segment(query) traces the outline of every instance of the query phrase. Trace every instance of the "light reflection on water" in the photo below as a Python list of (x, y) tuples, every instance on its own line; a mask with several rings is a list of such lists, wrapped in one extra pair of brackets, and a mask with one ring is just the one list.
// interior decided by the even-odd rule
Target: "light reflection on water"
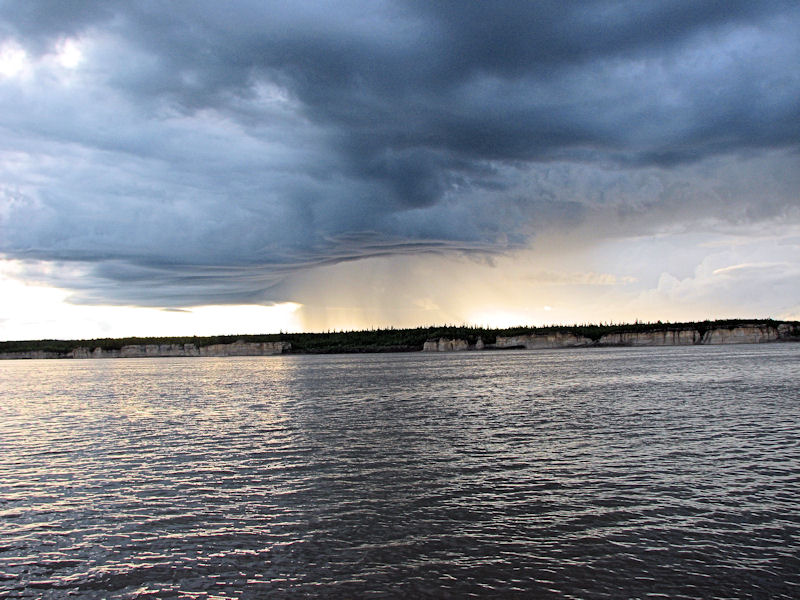
[(2, 361), (0, 371), (0, 598), (208, 598), (409, 596), (414, 597), (641, 597), (658, 593), (671, 597), (800, 597), (800, 368), (800, 344), (748, 346), (483, 353), (61, 361)]

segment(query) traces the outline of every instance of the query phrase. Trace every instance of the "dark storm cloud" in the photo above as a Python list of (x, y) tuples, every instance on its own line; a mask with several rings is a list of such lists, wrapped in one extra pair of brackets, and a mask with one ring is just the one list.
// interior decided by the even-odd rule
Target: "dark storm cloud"
[[(268, 300), (283, 277), (298, 269), (370, 256), (431, 251), (499, 251), (523, 244), (538, 228), (570, 226), (607, 203), (622, 215), (658, 208), (661, 217), (675, 211), (690, 220), (685, 188), (703, 197), (695, 213), (710, 217), (720, 210), (756, 215), (763, 200), (731, 192), (724, 198), (703, 196), (710, 183), (694, 189), (696, 163), (721, 160), (774, 154), (782, 168), (795, 163), (800, 133), (800, 10), (794, 2), (384, 2), (288, 5), (257, 2), (22, 2), (0, 3), (0, 34), (26, 52), (34, 73), (0, 80), (3, 169), (0, 251), (10, 258), (84, 262), (83, 282), (65, 281), (81, 301), (167, 305)], [(778, 171), (763, 180), (771, 215), (797, 207), (797, 194)], [(60, 78), (47, 60), (68, 38), (77, 40), (85, 60), (72, 76)], [(620, 178), (636, 181), (656, 169), (660, 183), (618, 193)]]

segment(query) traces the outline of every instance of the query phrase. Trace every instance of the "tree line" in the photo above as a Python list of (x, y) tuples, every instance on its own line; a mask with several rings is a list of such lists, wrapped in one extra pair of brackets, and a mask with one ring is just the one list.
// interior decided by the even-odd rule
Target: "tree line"
[[(540, 327), (523, 325), (506, 328), (491, 328), (449, 325), (398, 329), (394, 328), (310, 333), (249, 334), (239, 335), (104, 338), (77, 340), (36, 340), (0, 342), (0, 353), (38, 351), (64, 354), (78, 347), (118, 350), (127, 345), (170, 344), (194, 344), (197, 348), (216, 344), (229, 344), (240, 340), (246, 342), (290, 342), (292, 353), (342, 353), (420, 351), (427, 340), (442, 338), (463, 339), (474, 345), (479, 338), (486, 344), (494, 344), (498, 337), (538, 334), (569, 333), (597, 341), (604, 335), (619, 333), (637, 333), (657, 331), (695, 330), (702, 334), (713, 328), (732, 328), (751, 325), (776, 327), (784, 321), (769, 319), (732, 319), (692, 322), (650, 322), (553, 325)], [(792, 335), (800, 337), (800, 321), (787, 322), (792, 328)]]

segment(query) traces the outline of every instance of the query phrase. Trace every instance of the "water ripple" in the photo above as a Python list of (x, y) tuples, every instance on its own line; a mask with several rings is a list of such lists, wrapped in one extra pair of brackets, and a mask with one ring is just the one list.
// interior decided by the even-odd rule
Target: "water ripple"
[(298, 356), (220, 359), (122, 359), (95, 361), (3, 361), (0, 372), (0, 598), (210, 598), (375, 597), (465, 598), (748, 597), (793, 598), (800, 596), (800, 405), (800, 345), (623, 349), (430, 355)]

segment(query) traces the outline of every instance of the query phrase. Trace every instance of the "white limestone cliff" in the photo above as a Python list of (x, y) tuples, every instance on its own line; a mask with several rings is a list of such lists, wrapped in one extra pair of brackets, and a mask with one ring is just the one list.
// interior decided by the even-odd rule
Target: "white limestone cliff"
[[(658, 330), (611, 333), (594, 340), (588, 337), (569, 332), (555, 332), (523, 334), (514, 336), (497, 336), (495, 344), (487, 344), (479, 337), (473, 346), (465, 339), (441, 337), (424, 341), (423, 352), (448, 352), (472, 350), (521, 348), (536, 349), (575, 348), (598, 346), (667, 346), (764, 343), (787, 341), (800, 341), (800, 331), (797, 325), (790, 323), (739, 325), (728, 327), (713, 327), (700, 323), (697, 329), (691, 328), (679, 329), (665, 325), (663, 329)], [(291, 352), (291, 344), (287, 342), (249, 342), (238, 340), (232, 343), (198, 346), (194, 343), (178, 344), (149, 344), (127, 345), (117, 349), (106, 349), (81, 346), (66, 352), (58, 352), (39, 350), (0, 353), (0, 359), (105, 358), (266, 356)]]
[(199, 356), (212, 356), (216, 357), (235, 356), (259, 356), (281, 354), (287, 352), (292, 348), (290, 342), (246, 342), (239, 340), (231, 344), (216, 344), (200, 347), (199, 352)]
[[(192, 357), (263, 356), (280, 354), (290, 351), (291, 345), (287, 342), (245, 342), (240, 340), (230, 344), (216, 344), (198, 347), (194, 344), (153, 344), (127, 345), (119, 349), (110, 349), (78, 347), (67, 353), (64, 357), (80, 359), (95, 358), (131, 358), (154, 357)], [(56, 358), (60, 356), (50, 352), (51, 356), (41, 358)]]
[(501, 349), (506, 348), (545, 349), (591, 346), (594, 342), (589, 338), (570, 333), (554, 332), (556, 333), (538, 334), (528, 334), (504, 337), (499, 335), (494, 346)]
[(598, 342), (598, 345), (609, 346), (662, 346), (685, 345), (693, 345), (703, 343), (703, 337), (698, 331), (686, 329), (682, 330), (669, 331), (665, 330), (660, 331), (615, 333), (602, 336)]
[(55, 352), (36, 350), (32, 351), (12, 352), (4, 352), (0, 353), (0, 360), (7, 359), (48, 359), (63, 358), (62, 354)]
[(506, 337), (498, 336), (494, 348), (515, 348), (538, 349), (598, 346), (670, 346), (762, 343), (793, 339), (791, 335), (791, 326), (785, 323), (777, 326), (763, 325), (746, 325), (729, 328), (722, 327), (712, 328), (703, 332), (693, 329), (685, 329), (673, 330), (669, 329), (639, 332), (626, 332), (603, 335), (596, 342), (589, 338), (569, 333), (526, 334)]
[(469, 343), (463, 339), (459, 339), (437, 338), (439, 339), (427, 340), (424, 344), (423, 351), (428, 352), (442, 352), (465, 351), (470, 349)]

